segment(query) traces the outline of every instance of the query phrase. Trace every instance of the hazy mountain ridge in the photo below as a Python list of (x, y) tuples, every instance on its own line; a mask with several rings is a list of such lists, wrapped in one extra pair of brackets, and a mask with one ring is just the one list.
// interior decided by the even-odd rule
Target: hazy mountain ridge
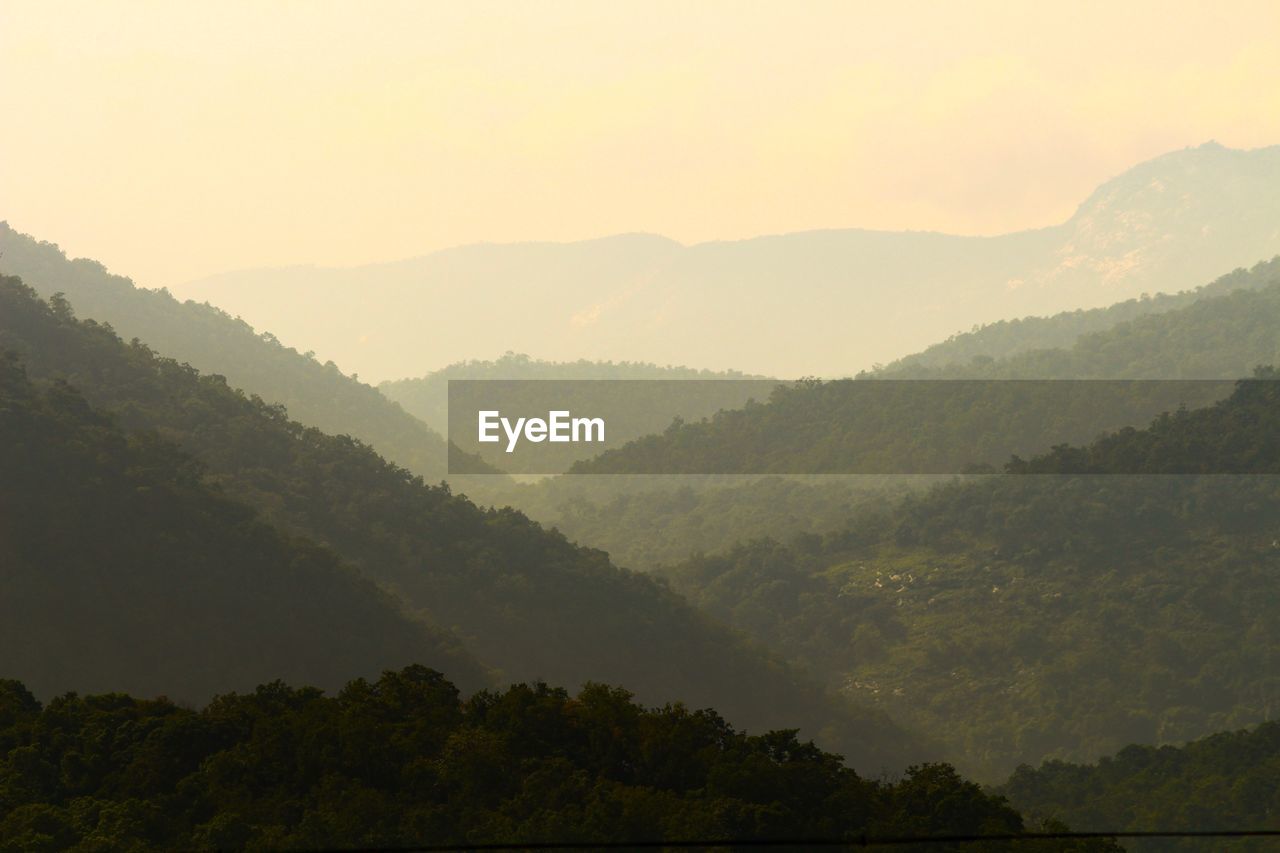
[(446, 472), (446, 446), (441, 436), (383, 397), (376, 389), (343, 374), (332, 362), (322, 364), (309, 354), (286, 347), (270, 332), (258, 333), (248, 324), (211, 305), (178, 301), (167, 292), (136, 288), (129, 279), (109, 273), (100, 263), (86, 259), (70, 260), (57, 246), (14, 231), (7, 223), (0, 223), (0, 271), (16, 275), (46, 298), (60, 292), (67, 296), (80, 316), (108, 324), (126, 339), (136, 338), (168, 356), (206, 373), (224, 375), (230, 384), (273, 403), (284, 405), (293, 417), (332, 434), (347, 434), (366, 442), (401, 465), (436, 480)]
[[(1208, 285), (1177, 295), (1130, 301), (1108, 308), (999, 324), (940, 345), (877, 371), (875, 377), (899, 379), (941, 379), (1222, 378), (1247, 376), (1258, 363), (1280, 363), (1280, 263), (1277, 259), (1223, 276)], [(494, 499), (513, 503), (545, 523), (554, 524), (576, 540), (604, 548), (624, 565), (647, 570), (697, 552), (712, 553), (761, 534), (787, 539), (798, 533), (822, 533), (837, 529), (858, 506), (893, 493), (918, 488), (923, 483), (905, 478), (882, 484), (869, 477), (825, 478), (819, 484), (744, 477), (627, 477), (617, 474), (604, 477), (561, 477), (525, 486), (476, 487)], [(1039, 336), (1065, 342), (1062, 348), (1039, 348), (1032, 345)], [(1011, 449), (1001, 446), (990, 462), (999, 466)], [(1004, 350), (1015, 354), (993, 359), (984, 354)], [(663, 537), (645, 536), (644, 530), (663, 529)], [(794, 448), (797, 459), (813, 447)]]
[(957, 334), (918, 353), (905, 357), (874, 371), (878, 376), (900, 376), (925, 375), (924, 370), (946, 368), (957, 375), (968, 370), (972, 376), (980, 373), (988, 359), (1001, 359), (1032, 350), (1072, 349), (1086, 335), (1104, 331), (1140, 317), (1167, 312), (1239, 289), (1258, 289), (1280, 279), (1280, 258), (1260, 262), (1248, 270), (1240, 268), (1205, 285), (1176, 293), (1163, 293), (1127, 300), (1102, 308), (1072, 310), (1049, 316), (1032, 316), (986, 324), (967, 332)]
[(1141, 164), (1098, 188), (1067, 223), (1068, 239), (1055, 253), (1055, 265), (1040, 272), (1030, 284), (1049, 289), (1065, 282), (1087, 286), (1091, 280), (1100, 285), (1096, 295), (1111, 295), (1112, 286), (1136, 279), (1142, 283), (1184, 281), (1188, 275), (1201, 282), (1225, 267), (1210, 249), (1215, 246), (1241, 260), (1272, 256), (1274, 251), (1248, 254), (1256, 246), (1274, 246), (1280, 238), (1279, 208), (1264, 195), (1280, 181), (1280, 145), (1249, 151), (1231, 150), (1212, 141), (1194, 150), (1170, 153)]
[(402, 597), (409, 607), (453, 631), (480, 660), (510, 679), (551, 678), (562, 684), (604, 679), (624, 683), (651, 701), (715, 705), (736, 722), (758, 728), (797, 724), (835, 742), (855, 762), (888, 767), (922, 752), (913, 739), (879, 713), (866, 713), (826, 696), (816, 686), (697, 611), (656, 581), (615, 567), (604, 553), (576, 546), (554, 531), (546, 531), (511, 509), (483, 510), (442, 486), (432, 487), (347, 437), (332, 437), (290, 420), (283, 411), (136, 345), (125, 346), (108, 328), (73, 318), (67, 305), (52, 308), (38, 301), (30, 290), (10, 278), (0, 289), (0, 347), (20, 352), (37, 377), (71, 377), (97, 402), (134, 430), (155, 431), (192, 453), (207, 467), (206, 478), (228, 496), (243, 501), (279, 527), (325, 545)]
[[(1197, 299), (1182, 307), (1118, 323), (1105, 330), (1081, 335), (1070, 348), (1028, 350), (1000, 359), (978, 358), (941, 367), (925, 367), (908, 360), (857, 379), (779, 386), (769, 400), (650, 435), (574, 466), (578, 473), (840, 473), (844, 472), (943, 473), (963, 470), (963, 466), (929, 467), (932, 461), (969, 453), (973, 464), (1001, 465), (1011, 453), (1034, 453), (1060, 442), (1084, 443), (1104, 430), (1141, 423), (1180, 404), (1205, 405), (1220, 393), (1211, 382), (1161, 386), (1156, 383), (1094, 387), (1085, 405), (1072, 396), (1081, 390), (1052, 383), (893, 383), (880, 394), (880, 380), (1038, 380), (1129, 379), (1230, 380), (1249, 375), (1257, 365), (1280, 362), (1280, 263), (1278, 259), (1218, 280), (1211, 294), (1229, 282), (1228, 292)], [(892, 464), (891, 470), (867, 466)]]
[[(982, 356), (934, 365), (908, 358), (873, 374), (879, 378), (940, 379), (1216, 379), (1245, 377), (1259, 364), (1280, 363), (1280, 257), (1247, 271), (1239, 270), (1202, 289), (1171, 298), (1186, 304), (1125, 319), (1109, 316), (1106, 328), (1079, 334), (1070, 345), (1058, 348), (1020, 347), (1013, 354), (997, 359)], [(1128, 311), (1132, 303), (1115, 307)]]
[[(1174, 292), (1198, 285), (1220, 272), (1280, 253), (1280, 146), (1239, 152), (1212, 143), (1144, 162), (1097, 189), (1070, 220), (1057, 226), (992, 237), (843, 230), (819, 231), (683, 246), (649, 235), (625, 235), (580, 243), (486, 245), (450, 250), (410, 261), (340, 270), (289, 269), (233, 272), (179, 286), (181, 293), (221, 304), (290, 341), (307, 341), (346, 368), (392, 379), (496, 351), (521, 350), (554, 361), (603, 360), (690, 364), (790, 378), (806, 375), (841, 376), (906, 355), (981, 322), (1111, 304), (1149, 292)], [(464, 327), (449, 318), (475, 318)]]

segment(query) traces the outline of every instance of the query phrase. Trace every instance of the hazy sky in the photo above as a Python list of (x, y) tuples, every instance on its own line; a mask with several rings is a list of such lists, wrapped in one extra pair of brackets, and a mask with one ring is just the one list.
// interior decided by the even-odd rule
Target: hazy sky
[(60, 2), (0, 0), (0, 219), (155, 287), (227, 269), (296, 263), (349, 264), (402, 258), (461, 243), (534, 239), (571, 240), (627, 231), (657, 232), (688, 242), (824, 227), (905, 228), (992, 234), (1062, 221), (1097, 183), (1150, 156), (1213, 139), (1237, 148), (1280, 143), (1280, 2), (1254, 2), (800, 3), (696, 2), (486, 3)]

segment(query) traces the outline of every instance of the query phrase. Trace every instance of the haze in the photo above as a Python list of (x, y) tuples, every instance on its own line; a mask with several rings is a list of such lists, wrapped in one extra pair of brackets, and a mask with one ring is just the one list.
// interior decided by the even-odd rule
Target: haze
[(947, 4), (544, 3), (474, 4), (381, 3), (368, 8), (310, 3), (6, 3), (0, 10), (0, 107), (11, 123), (0, 150), (5, 219), (154, 287), (232, 269), (300, 263), (347, 265), (396, 259), (476, 241), (573, 240), (631, 231), (660, 233), (686, 243), (816, 228), (855, 227), (991, 234), (1062, 222), (1095, 185), (1142, 159), (1212, 138), (1238, 149), (1268, 145), (1280, 137), (1280, 6), (1270, 2), (1227, 4), (974, 4), (964, 9)]

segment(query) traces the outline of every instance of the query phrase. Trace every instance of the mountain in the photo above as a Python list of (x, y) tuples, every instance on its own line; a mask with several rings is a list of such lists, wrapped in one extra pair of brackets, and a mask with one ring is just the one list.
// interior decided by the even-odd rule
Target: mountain
[[(1256, 364), (1280, 362), (1280, 263), (1280, 258), (1226, 275), (1205, 286), (1173, 296), (1125, 302), (1109, 308), (997, 324), (880, 369), (869, 376), (884, 379), (1211, 379), (1248, 376)], [(923, 478), (887, 478), (858, 475), (819, 478), (739, 476), (558, 477), (531, 484), (474, 485), (473, 492), (499, 502), (510, 502), (575, 539), (607, 550), (622, 565), (648, 571), (698, 552), (713, 553), (762, 535), (786, 540), (800, 534), (838, 531), (863, 504), (890, 501), (927, 483)], [(789, 447), (791, 457), (782, 471), (816, 463), (815, 448), (839, 449), (836, 439), (862, 416), (839, 420), (837, 411), (817, 411), (807, 403), (789, 414), (798, 424), (825, 424), (827, 432), (801, 444), (771, 433), (769, 448)], [(965, 450), (987, 442), (986, 463), (999, 468), (1012, 450), (989, 435), (981, 441), (962, 444)], [(1048, 410), (1024, 410), (1031, 422), (1049, 426), (1060, 420), (1061, 396), (1047, 396)], [(1170, 399), (1168, 407), (1158, 405), (1114, 418), (1112, 425), (1143, 422), (1151, 415), (1189, 400)], [(895, 434), (916, 432), (921, 420), (915, 418), (865, 434), (883, 442)], [(652, 460), (615, 458), (582, 465), (580, 470), (626, 461), (631, 470), (640, 470)], [(744, 436), (722, 431), (715, 440), (719, 447), (741, 443)], [(867, 449), (864, 439), (849, 444), (834, 460), (853, 458), (848, 449)], [(1064, 439), (1044, 434), (1034, 454)], [(1042, 332), (1047, 341), (1063, 340), (1061, 348), (1034, 346)], [(1079, 432), (1091, 439), (1096, 421)], [(942, 424), (956, 435), (956, 422)], [(648, 441), (667, 442), (665, 435)]]
[[(879, 379), (1216, 379), (1249, 375), (1256, 364), (1280, 362), (1280, 262), (1280, 258), (1223, 276), (1212, 283), (1176, 296), (1130, 301), (1107, 308), (998, 324), (938, 346), (869, 374)], [(799, 533), (824, 533), (839, 529), (861, 504), (889, 500), (922, 485), (920, 478), (823, 477), (817, 482), (799, 478), (613, 476), (604, 477), (561, 477), (524, 485), (474, 486), (490, 497), (512, 503), (577, 540), (606, 549), (623, 565), (648, 571), (698, 552), (711, 553), (763, 534), (786, 540)], [(839, 420), (837, 410), (816, 413), (808, 403), (785, 415), (800, 423), (841, 424), (812, 440), (788, 443), (781, 430), (760, 434), (771, 449), (791, 448), (784, 470), (816, 466), (815, 448), (839, 449), (832, 436), (847, 433), (860, 416)], [(866, 435), (883, 442), (898, 432), (911, 433), (923, 420), (914, 415), (899, 428), (878, 428), (821, 461), (825, 464), (855, 458), (850, 449), (866, 450)], [(621, 454), (582, 465), (580, 471), (609, 465), (641, 471), (654, 460), (639, 454), (647, 443), (669, 443), (666, 435), (638, 442), (634, 459)], [(1012, 449), (988, 437), (965, 445), (965, 449), (988, 443), (986, 463), (999, 467)], [(1047, 396), (1048, 411), (1029, 410), (1029, 420), (1045, 426), (1058, 422), (1061, 396)], [(741, 443), (744, 436), (711, 425), (717, 447)], [(1145, 420), (1131, 407), (1111, 424)], [(1059, 348), (1034, 346), (1039, 337), (1066, 342)], [(1036, 452), (1063, 438), (1044, 433)], [(1097, 420), (1076, 432), (1089, 438)], [(646, 534), (655, 528), (664, 531), (660, 538)], [(1170, 399), (1168, 409), (1188, 401)], [(951, 421), (946, 428), (955, 435), (958, 425)], [(1165, 407), (1148, 407), (1147, 416)]]
[(207, 304), (178, 301), (167, 292), (136, 288), (130, 280), (110, 273), (99, 263), (86, 259), (69, 260), (57, 246), (14, 231), (7, 223), (0, 222), (0, 272), (16, 275), (46, 298), (62, 292), (80, 315), (107, 324), (127, 340), (135, 338), (170, 357), (189, 364), (204, 373), (222, 375), (233, 386), (285, 407), (296, 419), (332, 434), (350, 434), (415, 472), (439, 480), (446, 470), (446, 446), (441, 436), (380, 395), (376, 389), (342, 373), (332, 362), (322, 364), (311, 355), (284, 346), (271, 333), (258, 333), (245, 322)]
[(1096, 189), (1066, 223), (993, 237), (844, 230), (817, 231), (684, 246), (650, 235), (623, 235), (578, 243), (468, 246), (400, 262), (345, 269), (290, 268), (229, 273), (173, 287), (185, 296), (217, 303), (292, 342), (305, 341), (346, 368), (383, 379), (404, 377), (484, 354), (516, 349), (556, 361), (603, 360), (693, 364), (781, 377), (843, 376), (920, 350), (954, 333), (992, 320), (1110, 305), (1145, 293), (1172, 292), (1200, 285), (1220, 272), (1280, 254), (1280, 146), (1241, 152), (1210, 143), (1142, 163)]
[[(1162, 416), (1143, 430), (1120, 430), (1084, 447), (1059, 447), (1039, 457), (1011, 462), (1006, 475), (956, 481), (894, 504), (866, 507), (837, 532), (796, 537), (787, 544), (761, 538), (717, 555), (695, 557), (666, 572), (673, 585), (702, 607), (900, 719), (944, 740), (960, 765), (989, 779), (1006, 775), (1015, 765), (1048, 757), (1088, 761), (1132, 743), (1174, 743), (1266, 719), (1280, 697), (1280, 636), (1273, 613), (1280, 600), (1280, 487), (1272, 472), (1280, 469), (1276, 424), (1280, 416), (1280, 384), (1265, 370), (1214, 406)], [(1167, 471), (1214, 472), (1207, 476), (1142, 475)]]
[(1056, 446), (1048, 452), (1029, 461), (1015, 457), (1005, 466), (1008, 472), (1022, 474), (1178, 474), (1223, 475), (1280, 474), (1280, 382), (1280, 371), (1259, 367), (1253, 379), (1238, 381), (1231, 397), (1206, 408), (1164, 413), (1143, 431), (1128, 427), (1102, 436), (1087, 447)]
[[(989, 361), (1002, 360), (1018, 369), (1031, 366), (1008, 358), (1025, 352), (1062, 349), (1083, 351), (1092, 348), (1114, 336), (1084, 338), (1146, 316), (1169, 312), (1242, 289), (1261, 289), (1280, 281), (1280, 257), (1256, 264), (1251, 270), (1238, 269), (1203, 286), (1173, 294), (1162, 293), (1128, 300), (1102, 308), (1073, 310), (1045, 317), (1035, 316), (987, 324), (968, 332), (957, 334), (918, 353), (898, 360), (875, 371), (877, 375), (889, 377), (922, 377), (932, 375), (927, 371), (947, 369), (942, 375), (980, 376)], [(1136, 377), (1126, 365), (1109, 364), (1107, 376)], [(1152, 373), (1139, 374), (1153, 378), (1173, 378), (1173, 374), (1166, 368)], [(1006, 375), (1026, 378), (1035, 374), (1006, 371)], [(1094, 355), (1095, 359), (1111, 359), (1104, 349)], [(1060, 372), (1063, 377), (1080, 378), (1076, 373)], [(1242, 375), (1233, 369), (1230, 375)]]
[(1032, 379), (1216, 379), (1246, 376), (1259, 364), (1280, 363), (1280, 261), (1273, 261), (1236, 280), (1248, 285), (1232, 292), (1195, 301), (1185, 307), (1120, 323), (1106, 330), (1081, 335), (1071, 346), (1057, 349), (1031, 349), (1000, 359), (984, 359), (932, 368), (905, 363), (874, 375), (884, 378), (925, 379)]
[(0, 357), (0, 575), (6, 592), (0, 599), (0, 673), (22, 679), (43, 697), (73, 690), (161, 693), (188, 701), (286, 676), (335, 688), (351, 678), (418, 661), (449, 669), (470, 689), (486, 684), (489, 676), (449, 636), (407, 616), (398, 603), (323, 547), (279, 533), (252, 511), (202, 481), (199, 465), (169, 442), (150, 434), (128, 434), (62, 382), (33, 383), (10, 353)]
[[(1089, 766), (1051, 760), (1037, 769), (1022, 765), (999, 791), (1026, 813), (1068, 821), (1073, 828), (1084, 831), (1121, 829), (1130, 831), (1171, 830), (1206, 831), (1228, 826), (1264, 830), (1280, 830), (1280, 803), (1276, 781), (1280, 776), (1280, 723), (1273, 720), (1246, 730), (1222, 732), (1179, 746), (1130, 746)], [(1175, 842), (1169, 840), (1125, 842), (1132, 851), (1211, 850), (1203, 840), (1186, 839)], [(1275, 838), (1232, 841), (1232, 850), (1274, 850)]]
[(432, 487), (347, 436), (333, 437), (290, 420), (282, 409), (232, 389), (221, 377), (206, 377), (137, 343), (125, 345), (108, 327), (75, 318), (65, 299), (46, 304), (17, 280), (0, 280), (0, 348), (17, 352), (35, 378), (73, 382), (93, 404), (114, 413), (130, 431), (154, 432), (179, 445), (205, 466), (204, 482), (256, 510), (278, 528), (327, 546), (396, 594), (415, 612), (457, 634), (469, 650), (508, 680), (544, 678), (575, 685), (592, 680), (625, 683), (646, 701), (715, 705), (738, 724), (759, 729), (795, 724), (828, 740), (859, 766), (896, 767), (923, 752), (916, 742), (879, 713), (867, 713), (827, 696), (813, 684), (700, 613), (657, 581), (615, 567), (604, 553), (576, 546), (557, 532), (545, 530), (510, 508), (482, 510), (444, 485)]
[[(1067, 348), (1030, 349), (997, 359), (982, 357), (934, 367), (909, 359), (854, 380), (810, 381), (777, 388), (769, 400), (645, 437), (574, 466), (578, 473), (944, 473), (965, 470), (966, 464), (1000, 466), (1011, 453), (1035, 453), (1058, 443), (1087, 441), (1105, 430), (1141, 423), (1165, 410), (1210, 403), (1230, 390), (1228, 380), (1249, 375), (1258, 364), (1280, 363), (1280, 258), (1220, 280), (1183, 307), (1140, 316), (1079, 337)], [(1108, 382), (1074, 383), (1035, 380), (1104, 380)], [(1144, 380), (1189, 380), (1175, 384)]]

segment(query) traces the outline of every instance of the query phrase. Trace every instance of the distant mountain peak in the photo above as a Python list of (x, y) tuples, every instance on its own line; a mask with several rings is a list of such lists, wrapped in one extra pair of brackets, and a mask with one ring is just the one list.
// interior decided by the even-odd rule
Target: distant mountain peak
[[(1103, 183), (1088, 196), (1068, 223), (1088, 214), (1102, 205), (1113, 205), (1122, 198), (1139, 199), (1144, 190), (1163, 191), (1180, 180), (1194, 179), (1204, 184), (1214, 181), (1246, 178), (1259, 170), (1274, 170), (1280, 163), (1280, 145), (1249, 149), (1231, 149), (1213, 139), (1200, 145), (1169, 152), (1137, 164)], [(1222, 170), (1205, 173), (1205, 169)]]
[(1226, 254), (1234, 267), (1251, 263), (1280, 251), (1280, 196), (1262, 188), (1280, 186), (1280, 145), (1247, 150), (1229, 148), (1214, 140), (1168, 153), (1136, 165), (1098, 187), (1063, 226), (1065, 240), (1054, 250), (1052, 260), (1026, 279), (1035, 288), (1074, 299), (1074, 306), (1061, 297), (1054, 301), (1055, 308), (1087, 307), (1133, 296), (1144, 289), (1174, 291), (1185, 266), (1200, 267), (1204, 281), (1227, 270), (1228, 263), (1205, 269), (1205, 260)]
[(587, 360), (694, 365), (774, 376), (845, 375), (896, 358), (983, 322), (1107, 305), (1146, 293), (1179, 292), (1280, 253), (1280, 146), (1238, 151), (1212, 140), (1139, 163), (1096, 188), (1067, 222), (1045, 228), (979, 238), (932, 233), (831, 229), (684, 245), (656, 235), (624, 234), (583, 242), (492, 244), (451, 249), (408, 261), (339, 270), (250, 271), (178, 286), (182, 295), (211, 301), (286, 340), (300, 342), (362, 376), (385, 378), (412, 375), (512, 348), (560, 363)]

